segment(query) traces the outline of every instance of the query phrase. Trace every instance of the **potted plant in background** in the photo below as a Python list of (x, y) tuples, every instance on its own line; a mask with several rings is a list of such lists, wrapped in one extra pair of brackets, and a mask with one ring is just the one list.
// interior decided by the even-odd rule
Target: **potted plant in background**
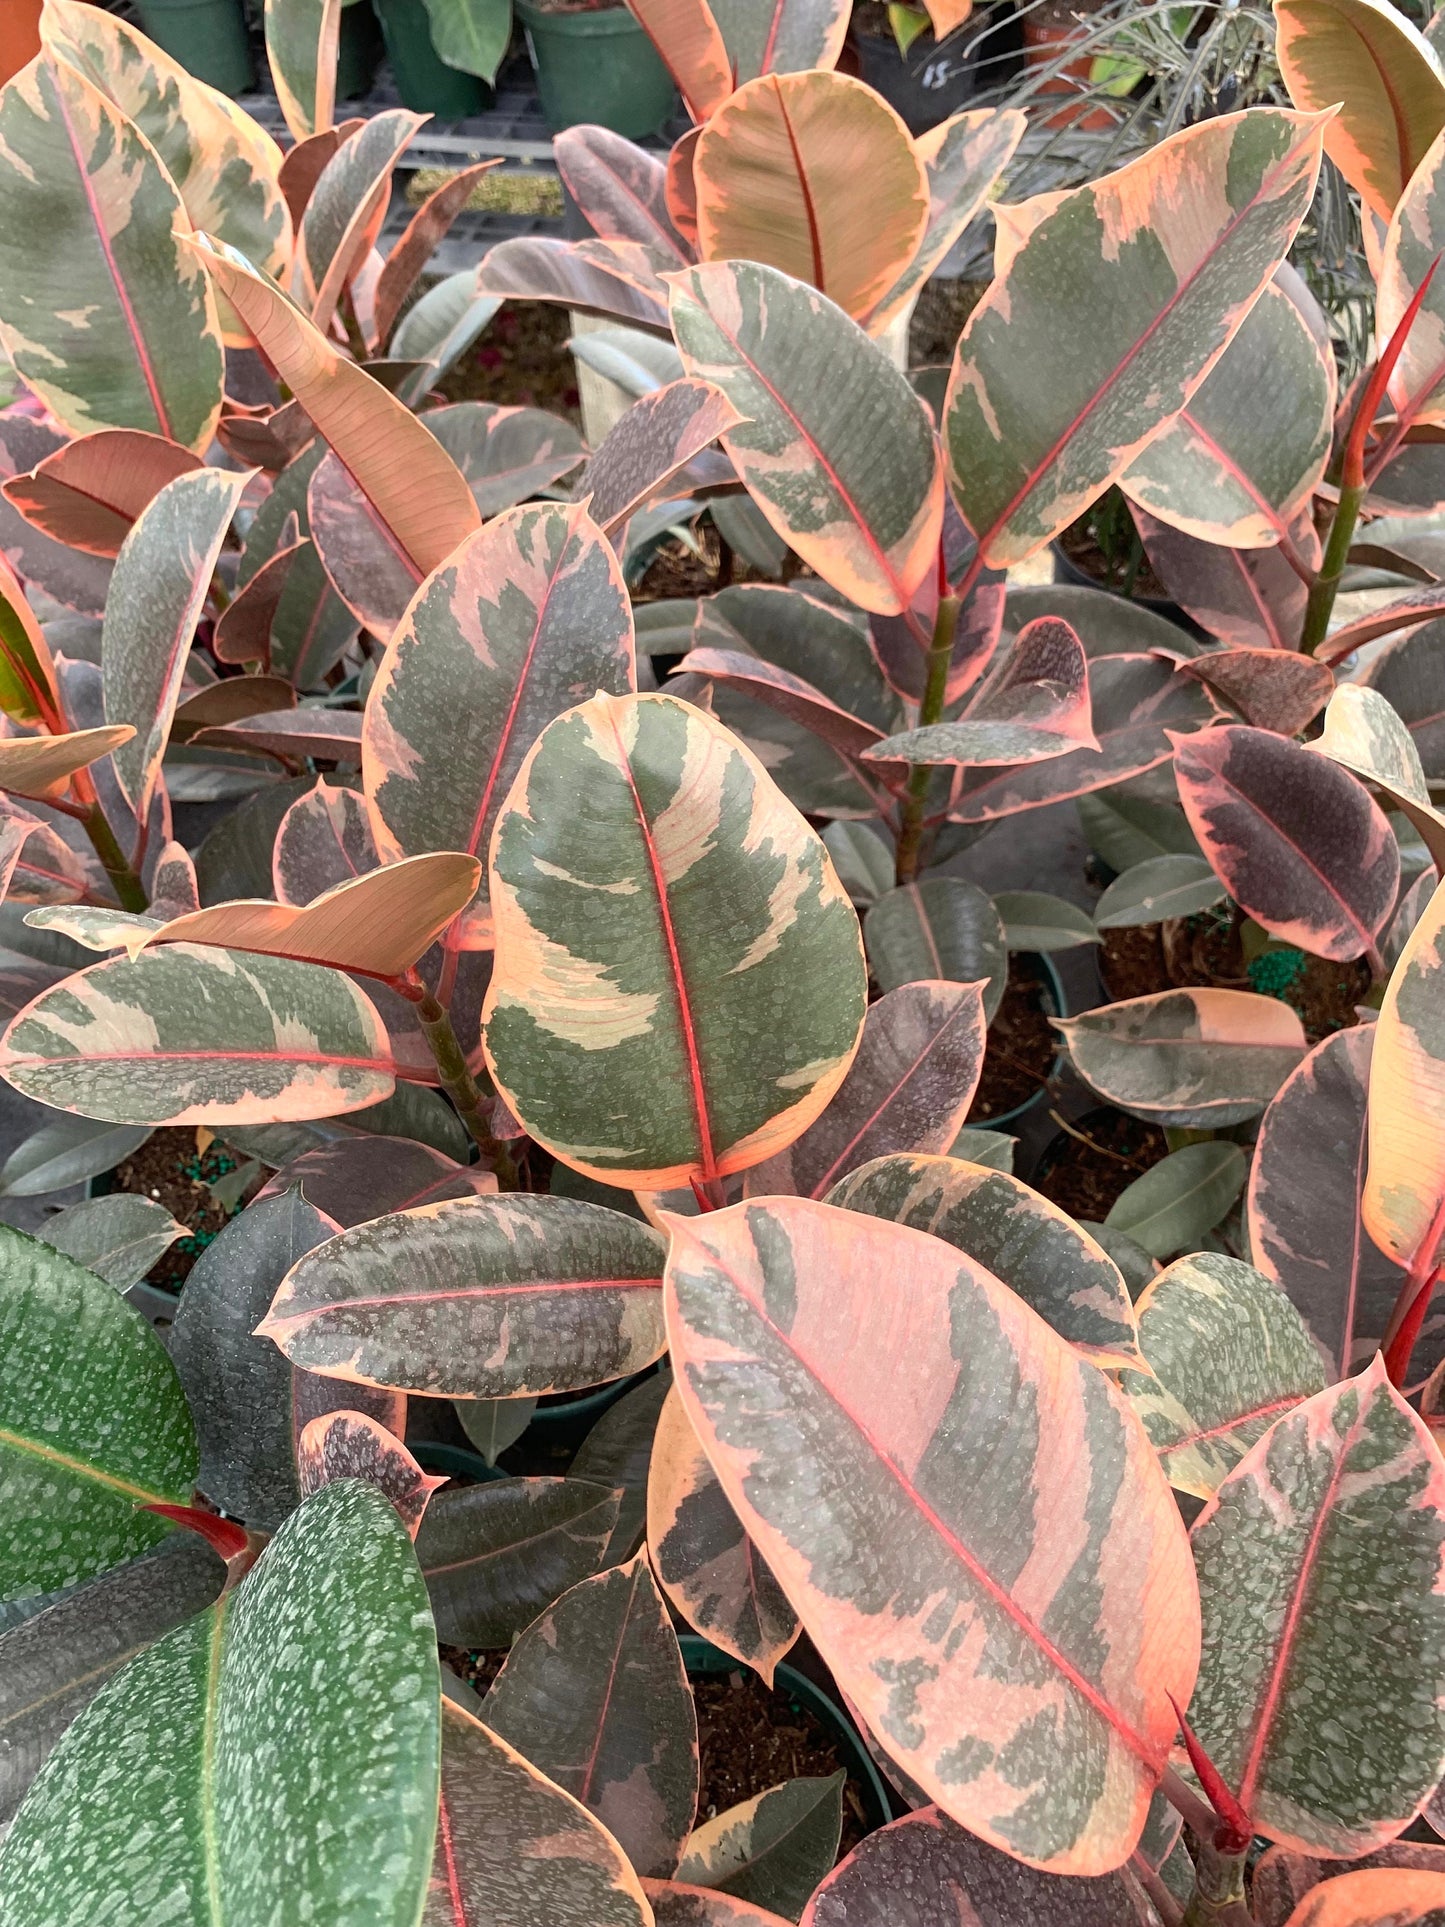
[[(404, 104), (415, 111), (432, 113), (442, 120), (457, 120), (484, 111), (491, 96), (480, 75), (490, 82), (506, 45), (505, 29), (488, 71), (455, 56), (473, 38), (463, 30), (473, 16), (484, 25), (483, 40), (493, 45), (499, 10), (492, 0), (373, 0), (393, 74)], [(506, 0), (501, 0), (500, 15), (507, 17)]]
[(913, 134), (921, 134), (961, 109), (982, 89), (997, 90), (1009, 76), (1021, 40), (1011, 7), (974, 10), (971, 0), (957, 0), (925, 9), (911, 4), (884, 5), (882, 0), (862, 0), (853, 8), (849, 35), (861, 78), (890, 102)]
[(245, 13), (240, 0), (136, 0), (136, 9), (145, 32), (191, 74), (233, 97), (249, 92), (256, 82)]
[(678, 98), (666, 67), (628, 7), (599, 0), (515, 0), (516, 14), (523, 26), (546, 122), (556, 132), (586, 121), (631, 138), (656, 135), (678, 111)]

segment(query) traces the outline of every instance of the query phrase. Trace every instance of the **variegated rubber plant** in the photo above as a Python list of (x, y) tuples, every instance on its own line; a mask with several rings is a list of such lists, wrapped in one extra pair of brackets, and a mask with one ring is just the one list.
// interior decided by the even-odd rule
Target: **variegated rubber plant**
[[(558, 165), (595, 238), (511, 243), (412, 299), (484, 162), (439, 189), (384, 259), (376, 242), (412, 114), (334, 121), (338, 0), (267, 0), (267, 36), (290, 149), (98, 8), (45, 0), (42, 54), (0, 93), (0, 337), (25, 397), (0, 417), (2, 1075), (51, 1117), (20, 1157), (28, 1186), (123, 1156), (157, 1125), (198, 1126), (271, 1174), (192, 1271), (162, 1339), (126, 1294), (178, 1229), (144, 1198), (98, 1196), (0, 1244), (0, 1907), (4, 1927), (780, 1927), (1406, 1926), (1445, 1911), (1445, 1848), (1399, 1838), (1420, 1815), (1445, 1835), (1445, 1322), (1432, 1308), (1445, 1225), (1445, 734), (1445, 589), (1437, 566), (1445, 399), (1445, 84), (1433, 46), (1378, 0), (1279, 0), (1280, 60), (1295, 103), (1201, 122), (1086, 187), (995, 208), (995, 276), (944, 370), (900, 371), (881, 337), (1000, 184), (1022, 117), (971, 111), (915, 142), (869, 89), (834, 72), (846, 12), (830, 0), (634, 0), (696, 123), (665, 162), (595, 128), (559, 137)], [(967, 1126), (1010, 960), (1220, 905), (1255, 941), (1362, 968), (1362, 1021), (1315, 1042), (1279, 997), (1205, 983), (1090, 1009), (1060, 1023), (1072, 1073), (1172, 1146), (1107, 1226), (1079, 1222), (1012, 1171), (1012, 1139)], [(841, 1780), (797, 1779), (699, 1817), (699, 1740), (679, 1624), (767, 1682), (805, 1632), (891, 1785), (898, 1815), (840, 1861)], [(579, 336), (579, 351), (636, 397), (597, 449), (542, 410), (434, 402), (435, 384), (512, 296), (557, 300), (632, 328)], [(1326, 151), (1361, 196), (1379, 278), (1379, 359), (1341, 404), (1322, 320), (1287, 263)], [(991, 897), (949, 867), (954, 853), (1020, 813), (1073, 804), (1114, 879), (1092, 914), (1029, 886)], [(1010, 586), (1008, 575), (1117, 484), (1189, 629), (1093, 589)], [(632, 604), (649, 534), (706, 514), (763, 578), (682, 604)], [(496, 1472), (544, 1400), (620, 1391), (559, 1476)], [(497, 1477), (453, 1482), (422, 1461), (441, 1400)], [(483, 1700), (438, 1661), (437, 1642), (507, 1654)], [(1336, 595), (1364, 567), (1405, 594), (1339, 620)], [(173, 802), (225, 807), (199, 852), (176, 837)]]

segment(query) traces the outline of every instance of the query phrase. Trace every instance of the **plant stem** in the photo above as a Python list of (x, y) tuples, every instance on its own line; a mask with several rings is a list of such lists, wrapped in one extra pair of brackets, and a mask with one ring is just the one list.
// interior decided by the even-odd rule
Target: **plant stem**
[(142, 913), (148, 908), (148, 896), (138, 876), (122, 850), (100, 804), (88, 771), (80, 770), (72, 775), (71, 786), (80, 808), (76, 813), (83, 826), (96, 853), (112, 884), (122, 908), (129, 912)]
[[(928, 655), (925, 687), (918, 714), (918, 726), (934, 725), (942, 718), (960, 603), (956, 596), (941, 596)], [(896, 880), (900, 885), (912, 881), (917, 872), (926, 802), (935, 766), (919, 764), (911, 768), (900, 811), (896, 859)]]
[(1398, 1389), (1405, 1384), (1410, 1360), (1440, 1275), (1437, 1259), (1442, 1236), (1445, 1232), (1445, 1200), (1442, 1200), (1412, 1260), (1385, 1333), (1383, 1344), (1387, 1376)]
[(1367, 490), (1362, 484), (1342, 486), (1320, 570), (1310, 589), (1301, 637), (1301, 653), (1312, 655), (1327, 635), (1330, 618), (1347, 562), (1359, 515)]
[(1209, 1837), (1199, 1838), (1195, 1889), (1184, 1912), (1183, 1927), (1250, 1927), (1251, 1917), (1245, 1898), (1244, 1877), (1247, 1849), (1238, 1853), (1221, 1851)]
[(466, 1128), (495, 1173), (501, 1190), (514, 1191), (521, 1189), (518, 1171), (505, 1145), (492, 1136), (483, 1117), (481, 1095), (451, 1023), (448, 1012), (429, 990), (416, 1003), (418, 1020), (435, 1060), (442, 1086), (454, 1104)]

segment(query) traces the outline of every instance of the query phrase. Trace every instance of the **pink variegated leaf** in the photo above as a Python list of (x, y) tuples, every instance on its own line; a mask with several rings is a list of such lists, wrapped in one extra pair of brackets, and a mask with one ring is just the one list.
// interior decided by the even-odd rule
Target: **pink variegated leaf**
[(605, 127), (585, 124), (565, 128), (554, 140), (554, 160), (567, 189), (594, 233), (602, 239), (638, 243), (671, 257), (673, 266), (684, 266), (695, 257), (673, 224), (666, 201), (666, 164), (659, 158)]
[(589, 515), (610, 536), (617, 536), (629, 517), (656, 497), (695, 456), (742, 420), (732, 400), (711, 382), (683, 378), (638, 399), (622, 415), (583, 470), (575, 488), (578, 498), (587, 502)]
[(303, 1499), (335, 1479), (360, 1479), (378, 1487), (394, 1508), (414, 1541), (431, 1495), (447, 1478), (426, 1474), (402, 1443), (375, 1419), (363, 1413), (342, 1409), (312, 1418), (301, 1431), (296, 1448), (297, 1474)]

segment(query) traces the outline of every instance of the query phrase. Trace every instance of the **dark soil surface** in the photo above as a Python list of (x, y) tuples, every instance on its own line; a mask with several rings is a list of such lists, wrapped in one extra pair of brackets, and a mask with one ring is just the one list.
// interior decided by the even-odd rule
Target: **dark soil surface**
[[(710, 522), (702, 522), (695, 531), (702, 554), (695, 554), (687, 544), (675, 538), (662, 544), (632, 594), (635, 603), (706, 596), (734, 583), (776, 583), (777, 579), (752, 568), (740, 555), (731, 555), (725, 568), (718, 535)], [(784, 579), (792, 580), (807, 572), (789, 565), (796, 561), (791, 555), (784, 561)]]
[[(1117, 558), (1112, 572), (1109, 558), (1098, 543), (1090, 519), (1086, 516), (1065, 529), (1059, 538), (1059, 545), (1072, 563), (1101, 586), (1123, 592), (1125, 585)], [(1170, 601), (1169, 592), (1150, 566), (1146, 556), (1139, 563), (1128, 592), (1132, 599)]]
[[(972, 312), (984, 295), (988, 285), (986, 281), (940, 278), (926, 283), (921, 291), (909, 328), (909, 365), (913, 368), (951, 364), (957, 342)], [(884, 19), (884, 32), (888, 31), (885, 10), (880, 6), (878, 10)]]
[(1117, 1001), (1190, 985), (1242, 989), (1278, 997), (1299, 1013), (1310, 1044), (1357, 1022), (1356, 1007), (1370, 990), (1370, 971), (1363, 961), (1341, 964), (1290, 948), (1273, 949), (1246, 963), (1238, 926), (1207, 913), (1161, 924), (1105, 931), (1098, 964), (1109, 997)]
[(1161, 1129), (1121, 1112), (1110, 1109), (1090, 1111), (1077, 1120), (1046, 1148), (1033, 1179), (1034, 1187), (1073, 1217), (1101, 1223), (1124, 1190), (1168, 1152), (1167, 1138)]
[[(113, 1189), (149, 1197), (162, 1204), (191, 1234), (172, 1245), (148, 1275), (150, 1283), (177, 1291), (199, 1257), (239, 1208), (218, 1203), (208, 1185), (237, 1170), (238, 1161), (230, 1151), (214, 1143), (201, 1155), (194, 1127), (160, 1127), (138, 1151), (114, 1170)], [(251, 1195), (265, 1179), (259, 1172), (246, 1195)]]
[(565, 418), (581, 429), (581, 417), (574, 362), (566, 344), (571, 331), (569, 311), (559, 304), (508, 301), (483, 331), (478, 340), (436, 388), (450, 402), (477, 400), (506, 405), (538, 407)]
[(967, 1123), (976, 1125), (1001, 1116), (1038, 1094), (1047, 1084), (1059, 1047), (1059, 1034), (1052, 1029), (1043, 1001), (1044, 979), (1025, 957), (1011, 959), (1008, 984), (988, 1032), (984, 1066)]

